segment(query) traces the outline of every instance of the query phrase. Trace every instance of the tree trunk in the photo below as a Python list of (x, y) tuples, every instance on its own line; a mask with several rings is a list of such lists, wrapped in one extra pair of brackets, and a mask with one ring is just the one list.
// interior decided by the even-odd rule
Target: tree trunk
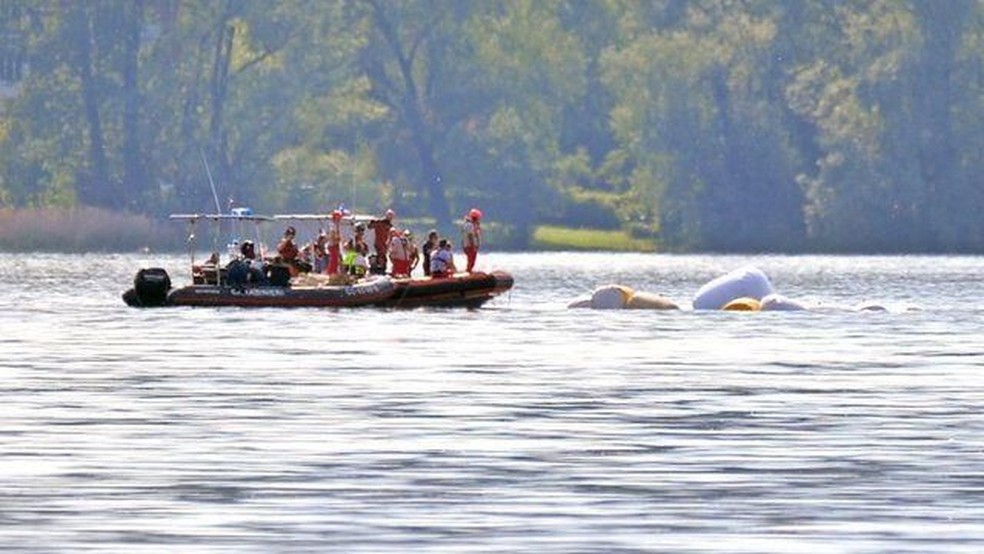
[(114, 193), (109, 177), (108, 162), (106, 157), (102, 124), (99, 109), (99, 100), (92, 65), (92, 34), (89, 11), (91, 5), (83, 3), (73, 3), (73, 13), (77, 28), (77, 68), (81, 84), (81, 91), (89, 139), (89, 157), (90, 171), (80, 184), (79, 199), (85, 204), (115, 208), (121, 196)]
[(721, 153), (708, 163), (712, 168), (708, 180), (708, 191), (712, 198), (709, 203), (713, 218), (709, 225), (704, 226), (704, 241), (714, 248), (747, 250), (751, 247), (750, 240), (742, 215), (748, 213), (748, 207), (744, 205), (747, 201), (740, 192), (748, 188), (748, 181), (743, 160), (739, 153), (742, 146), (737, 136), (732, 118), (732, 103), (727, 81), (727, 72), (723, 67), (717, 67), (710, 77), (710, 86), (717, 113), (717, 141), (720, 145)]
[(439, 223), (445, 223), (450, 222), (450, 209), (446, 198), (443, 180), (437, 163), (434, 157), (432, 147), (428, 144), (421, 143), (418, 136), (416, 143), (421, 165), (422, 177), (425, 181), (428, 195), (428, 207), (431, 215), (436, 218)]
[[(139, 117), (141, 102), (138, 74), (139, 53), (144, 13), (143, 0), (132, 0), (132, 4), (127, 4), (124, 8), (127, 16), (124, 40), (123, 85), (124, 102), (123, 111), (123, 129), (124, 137), (122, 157), (123, 157), (124, 185), (130, 192), (143, 192), (147, 185), (142, 158), (141, 138), (139, 126)], [(134, 194), (128, 195), (131, 202), (135, 202)], [(142, 199), (142, 193), (136, 199)]]
[(210, 87), (211, 97), (211, 109), (209, 131), (209, 145), (216, 164), (213, 169), (216, 173), (215, 177), (221, 182), (229, 182), (231, 171), (227, 150), (226, 135), (224, 127), (224, 109), (228, 91), (228, 82), (235, 31), (234, 27), (227, 24), (228, 18), (224, 16), (219, 23), (220, 28), (216, 36)]
[(922, 77), (919, 90), (915, 91), (919, 106), (918, 115), (922, 122), (919, 145), (922, 179), (930, 193), (928, 199), (928, 218), (933, 236), (927, 237), (930, 248), (948, 250), (957, 247), (967, 239), (953, 223), (964, 218), (953, 218), (964, 210), (962, 188), (965, 184), (960, 177), (959, 162), (953, 134), (952, 109), (954, 100), (953, 81), (955, 77), (957, 49), (963, 33), (964, 22), (968, 20), (971, 6), (963, 1), (943, 2), (916, 2), (915, 7), (920, 23), (924, 43), (920, 66)]
[(376, 24), (392, 50), (397, 62), (403, 82), (403, 93), (399, 99), (406, 124), (413, 138), (413, 143), (418, 155), (421, 172), (420, 178), (423, 182), (420, 188), (427, 192), (429, 212), (441, 223), (451, 222), (450, 210), (440, 169), (434, 154), (433, 137), (422, 113), (419, 89), (413, 74), (413, 61), (405, 52), (395, 29), (385, 14), (384, 9), (376, 0), (369, 0), (374, 11)]

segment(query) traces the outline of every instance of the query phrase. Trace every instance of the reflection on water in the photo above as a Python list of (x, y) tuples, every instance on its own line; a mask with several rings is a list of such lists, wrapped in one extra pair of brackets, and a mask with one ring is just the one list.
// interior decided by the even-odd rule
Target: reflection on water
[[(984, 356), (979, 347), (984, 310), (983, 259), (966, 257), (758, 257), (492, 253), (483, 262), (515, 272), (516, 289), (479, 311), (425, 310), (130, 309), (118, 298), (139, 266), (162, 263), (152, 256), (15, 256), (0, 270), (2, 306), (0, 414), (0, 544), (15, 550), (74, 551), (558, 551), (979, 551), (984, 541)], [(780, 292), (830, 309), (806, 313), (601, 312), (564, 309), (569, 299), (612, 281), (669, 296), (683, 305), (706, 280), (751, 261), (764, 270)], [(185, 281), (183, 257), (163, 258), (175, 282)], [(889, 313), (864, 313), (844, 309), (865, 302), (882, 303)]]

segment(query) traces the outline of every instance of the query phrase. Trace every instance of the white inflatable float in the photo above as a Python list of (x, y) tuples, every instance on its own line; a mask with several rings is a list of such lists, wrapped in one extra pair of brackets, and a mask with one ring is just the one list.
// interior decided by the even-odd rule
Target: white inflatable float
[(730, 302), (738, 299), (749, 298), (760, 301), (765, 297), (775, 292), (768, 278), (762, 271), (755, 267), (749, 265), (737, 269), (719, 277), (703, 285), (697, 292), (693, 300), (693, 309), (698, 310), (721, 310)]
[(582, 308), (591, 308), (591, 296), (579, 296), (567, 304), (567, 309)]
[(629, 299), (635, 292), (630, 288), (622, 285), (611, 284), (596, 288), (592, 293), (590, 307), (594, 309), (608, 310), (613, 309), (621, 309), (625, 307)]
[(615, 284), (610, 284), (596, 288), (589, 297), (580, 297), (569, 303), (567, 308), (589, 308), (602, 310), (627, 309), (672, 310), (679, 309), (678, 305), (671, 300), (662, 296), (645, 292), (637, 292), (627, 286)]
[[(716, 278), (700, 287), (692, 301), (694, 310), (757, 311), (798, 311), (823, 309), (822, 305), (809, 307), (801, 302), (776, 293), (768, 277), (759, 269), (751, 265), (746, 265)], [(679, 306), (670, 299), (660, 295), (646, 292), (637, 292), (627, 285), (609, 284), (594, 289), (591, 294), (579, 297), (569, 303), (567, 308), (589, 308), (603, 310), (636, 309), (663, 310), (678, 310)], [(863, 303), (847, 309), (865, 312), (877, 312), (888, 311), (883, 305), (872, 303)]]
[(627, 301), (625, 307), (627, 309), (673, 310), (679, 309), (679, 306), (671, 300), (663, 296), (646, 292), (634, 292)]
[(762, 298), (760, 302), (760, 310), (765, 311), (799, 311), (808, 309), (805, 305), (797, 301), (788, 298), (780, 294), (773, 293)]

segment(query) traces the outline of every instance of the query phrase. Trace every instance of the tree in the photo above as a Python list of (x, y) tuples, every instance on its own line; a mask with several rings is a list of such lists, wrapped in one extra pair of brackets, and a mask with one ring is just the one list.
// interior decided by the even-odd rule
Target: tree
[(643, 219), (649, 217), (668, 246), (725, 250), (795, 249), (804, 235), (802, 217), (796, 212), (803, 201), (793, 178), (797, 159), (785, 126), (787, 114), (775, 100), (780, 97), (780, 84), (769, 78), (777, 72), (772, 54), (777, 35), (776, 14), (766, 5), (709, 1), (693, 3), (680, 20), (675, 10), (662, 19), (680, 22), (667, 29), (637, 30), (638, 16), (625, 19), (624, 28), (631, 30), (632, 38), (621, 48), (608, 53), (605, 60), (606, 82), (617, 98), (612, 119), (622, 149), (628, 154), (632, 171), (630, 182)]
[(157, 214), (214, 209), (205, 162), (220, 196), (271, 211), (325, 211), (342, 201), (359, 210), (395, 206), (404, 216), (433, 216), (445, 225), (472, 206), (481, 206), (512, 245), (523, 247), (539, 223), (617, 227), (678, 250), (753, 250), (978, 251), (984, 247), (984, 191), (978, 184), (984, 149), (984, 4), (974, 0), (806, 0), (798, 3), (769, 0), (500, 0), (286, 0), (274, 3), (251, 0), (105, 0), (82, 2), (9, 0), (0, 5), (0, 77), (17, 76), (16, 93), (4, 99), (0, 122), (0, 203), (19, 206), (92, 205)]
[(920, 249), (943, 250), (967, 250), (982, 243), (979, 213), (984, 206), (979, 188), (962, 167), (958, 135), (955, 131), (954, 116), (962, 99), (957, 92), (965, 84), (960, 81), (961, 47), (976, 3), (968, 0), (954, 0), (946, 3), (913, 1), (913, 12), (918, 23), (922, 46), (920, 54), (914, 59), (913, 75), (920, 88), (907, 92), (912, 95), (914, 128), (919, 129), (917, 143), (918, 179), (927, 192), (923, 214), (929, 224), (923, 226), (930, 234), (920, 245)]
[(381, 2), (377, 0), (364, 0), (373, 33), (360, 56), (361, 64), (372, 85), (371, 97), (386, 106), (395, 118), (390, 140), (396, 139), (396, 150), (402, 144), (416, 152), (418, 172), (406, 182), (425, 198), (431, 214), (440, 221), (446, 221), (450, 214), (442, 171), (437, 159), (440, 140), (449, 122), (443, 119), (438, 98), (443, 87), (455, 85), (456, 74), (444, 72), (442, 61), (446, 62), (456, 44), (455, 35), (460, 29), (461, 22), (469, 13), (471, 4), (467, 2)]
[[(181, 2), (159, 13), (163, 30), (149, 49), (147, 60), (147, 88), (154, 97), (148, 118), (155, 122), (153, 143), (170, 146), (155, 153), (161, 205), (171, 211), (178, 206), (211, 207), (213, 202), (203, 165), (207, 162), (220, 196), (274, 211), (282, 208), (324, 210), (330, 198), (324, 183), (306, 180), (310, 175), (289, 162), (325, 138), (304, 134), (317, 132), (325, 118), (316, 105), (334, 89), (344, 88), (351, 77), (343, 68), (352, 55), (352, 35), (340, 3), (325, 4), (309, 0), (270, 4), (263, 2)], [(300, 156), (311, 161), (318, 156)]]
[[(485, 68), (479, 82), (489, 100), (475, 118), (477, 122), (474, 143), (485, 158), (484, 171), (476, 175), (486, 192), (483, 202), (489, 202), (509, 216), (516, 228), (518, 244), (523, 244), (537, 220), (561, 215), (558, 204), (567, 187), (577, 185), (569, 179), (591, 179), (591, 162), (582, 159), (589, 150), (603, 155), (589, 137), (576, 132), (578, 125), (589, 126), (604, 114), (585, 112), (589, 75), (586, 48), (577, 33), (589, 21), (573, 13), (574, 4), (596, 16), (591, 4), (561, 1), (538, 2), (527, 0), (503, 2), (499, 10), (487, 10), (476, 17), (469, 29), (475, 48), (476, 63)], [(575, 167), (583, 167), (575, 173), (569, 171)]]

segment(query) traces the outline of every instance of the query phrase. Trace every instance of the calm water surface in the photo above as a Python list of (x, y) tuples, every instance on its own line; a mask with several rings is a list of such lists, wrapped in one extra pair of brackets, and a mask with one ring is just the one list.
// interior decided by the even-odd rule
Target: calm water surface
[[(409, 551), (542, 552), (980, 552), (984, 547), (984, 257), (697, 256), (491, 253), (479, 263), (515, 273), (516, 289), (480, 310), (130, 309), (119, 298), (141, 265), (163, 265), (178, 284), (187, 280), (183, 256), (8, 255), (0, 271), (0, 546), (7, 550), (58, 552), (405, 552)], [(819, 307), (808, 313), (663, 312), (566, 310), (568, 300), (609, 282), (667, 295), (686, 306), (699, 285), (746, 262), (758, 265), (781, 293)], [(875, 303), (888, 312), (861, 312), (850, 308)]]

